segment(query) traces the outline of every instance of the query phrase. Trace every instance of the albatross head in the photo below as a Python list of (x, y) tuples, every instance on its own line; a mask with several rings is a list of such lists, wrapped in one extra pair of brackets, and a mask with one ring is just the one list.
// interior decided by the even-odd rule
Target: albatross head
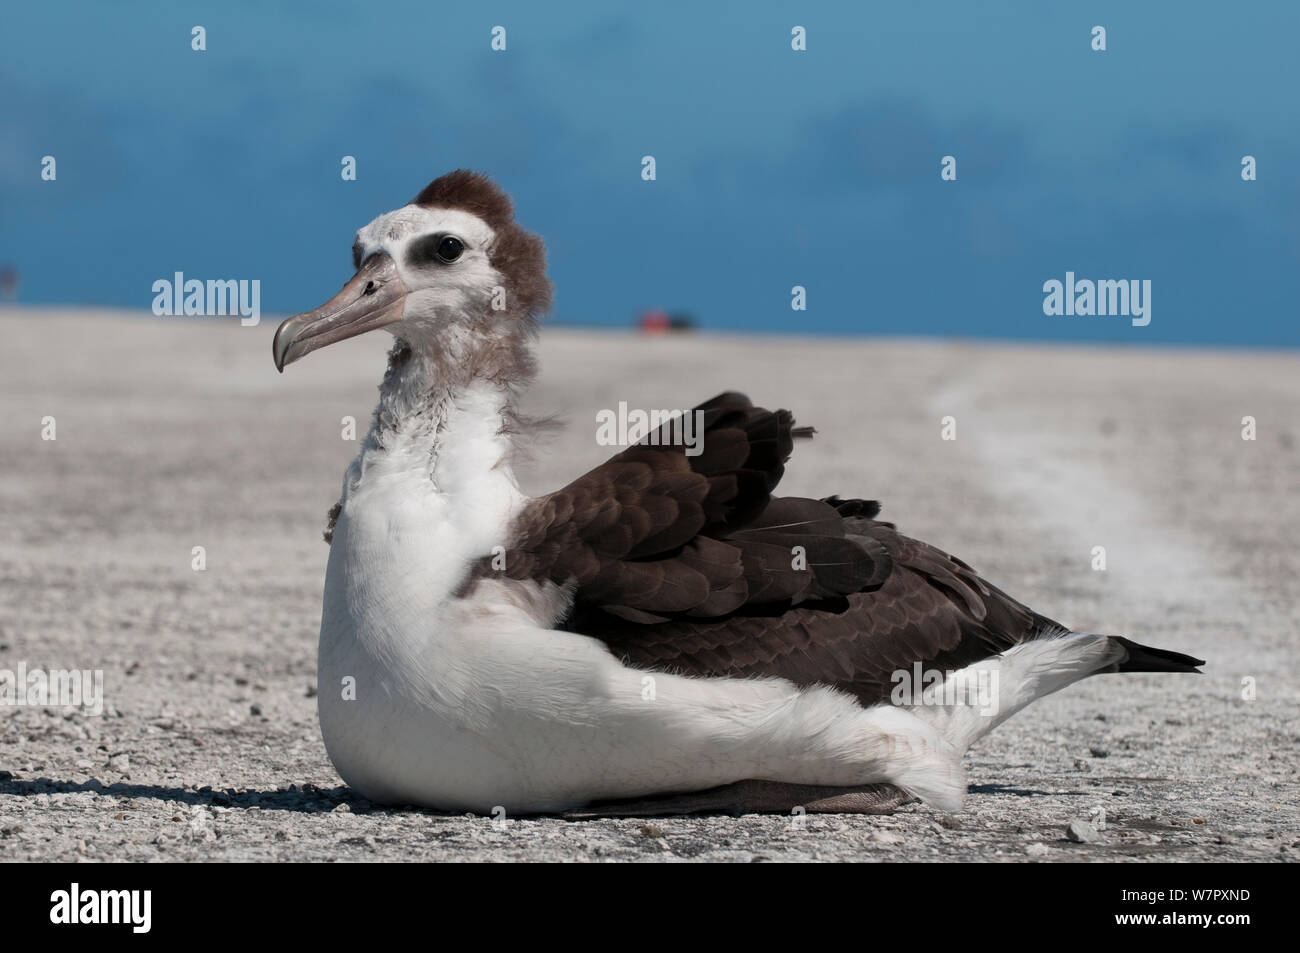
[(352, 249), (355, 273), (338, 294), (319, 308), (290, 317), (279, 326), (273, 342), (273, 354), (278, 370), (323, 346), (383, 327), (412, 348), (441, 354), (445, 359), (468, 360), (467, 340), (491, 351), (503, 344), (526, 342), (534, 331), (536, 318), (550, 306), (551, 285), (546, 276), (544, 246), (540, 238), (515, 223), (511, 199), (485, 175), (460, 169), (434, 180), (410, 204), (376, 218), (358, 232)]

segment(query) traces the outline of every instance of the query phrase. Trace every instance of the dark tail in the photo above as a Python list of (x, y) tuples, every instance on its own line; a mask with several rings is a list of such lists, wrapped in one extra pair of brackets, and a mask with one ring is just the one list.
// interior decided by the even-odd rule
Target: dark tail
[(1167, 650), (1145, 646), (1122, 637), (1110, 636), (1111, 641), (1119, 643), (1127, 650), (1128, 657), (1108, 670), (1116, 672), (1181, 672), (1200, 673), (1198, 666), (1205, 665), (1204, 661), (1188, 655)]

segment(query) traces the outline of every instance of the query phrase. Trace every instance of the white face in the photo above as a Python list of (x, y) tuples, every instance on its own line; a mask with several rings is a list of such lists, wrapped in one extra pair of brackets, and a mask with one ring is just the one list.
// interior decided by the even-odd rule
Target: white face
[(490, 264), (489, 255), (497, 236), (480, 218), (460, 210), (431, 209), (410, 205), (378, 217), (358, 232), (353, 252), (357, 273), (323, 306), (288, 318), (280, 326), (273, 341), (273, 352), (278, 370), (321, 347), (382, 327), (411, 345), (442, 346), (471, 332), (476, 319), (491, 313), (497, 290), (504, 285), (504, 277)]
[(358, 268), (369, 256), (383, 251), (392, 258), (407, 293), (402, 320), (389, 330), (403, 337), (419, 337), (421, 332), (437, 331), (466, 313), (479, 312), (489, 306), (495, 288), (504, 284), (504, 279), (490, 264), (488, 254), (496, 235), (479, 217), (457, 209), (429, 209), (410, 204), (376, 218), (357, 232), (353, 265)]

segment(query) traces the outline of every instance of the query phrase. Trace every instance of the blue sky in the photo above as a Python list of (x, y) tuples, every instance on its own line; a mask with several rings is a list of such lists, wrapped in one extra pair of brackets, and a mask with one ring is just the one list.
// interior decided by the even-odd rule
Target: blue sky
[[(153, 282), (182, 270), (188, 277), (260, 279), (263, 311), (288, 313), (319, 304), (348, 278), (352, 233), (378, 213), (403, 204), (439, 173), (467, 166), (490, 173), (514, 195), (522, 222), (548, 239), (559, 321), (626, 326), (645, 307), (689, 310), (706, 328), (1297, 347), (1300, 337), (1294, 280), (1300, 260), (1299, 3), (1114, 3), (710, 4), (496, 3), (46, 3), (9, 6), (0, 43), (0, 260), (21, 269), (21, 301), (150, 308)], [(1042, 284), (1066, 275), (1152, 281), (1152, 323), (1134, 328), (1127, 318), (1044, 316)], [(340, 180), (340, 156), (357, 156), (358, 181)], [(957, 182), (940, 181), (941, 156), (957, 157)], [(1257, 157), (1258, 181), (1241, 181), (1241, 156)], [(792, 312), (790, 288), (807, 287), (808, 311)], [(1107, 52), (1090, 50), (1091, 27), (1107, 27)], [(41, 181), (41, 156), (56, 156), (58, 180)], [(807, 52), (790, 50), (793, 25), (807, 27)], [(207, 51), (190, 50), (190, 28), (206, 27)], [(490, 50), (491, 27), (506, 27), (507, 51)], [(640, 158), (656, 157), (657, 181), (642, 181)]]

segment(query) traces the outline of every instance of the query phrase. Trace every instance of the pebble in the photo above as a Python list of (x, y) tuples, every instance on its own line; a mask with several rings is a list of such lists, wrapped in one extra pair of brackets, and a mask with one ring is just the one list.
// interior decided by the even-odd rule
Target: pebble
[(192, 841), (211, 842), (216, 839), (216, 833), (212, 825), (211, 818), (201, 807), (197, 807), (192, 816), (186, 832), (187, 838)]
[(1069, 823), (1066, 831), (1067, 839), (1077, 843), (1089, 843), (1097, 840), (1097, 832), (1093, 825), (1086, 821), (1077, 819)]
[(1043, 842), (1035, 842), (1026, 846), (1025, 851), (1028, 856), (1044, 856), (1049, 853), (1049, 849)]

